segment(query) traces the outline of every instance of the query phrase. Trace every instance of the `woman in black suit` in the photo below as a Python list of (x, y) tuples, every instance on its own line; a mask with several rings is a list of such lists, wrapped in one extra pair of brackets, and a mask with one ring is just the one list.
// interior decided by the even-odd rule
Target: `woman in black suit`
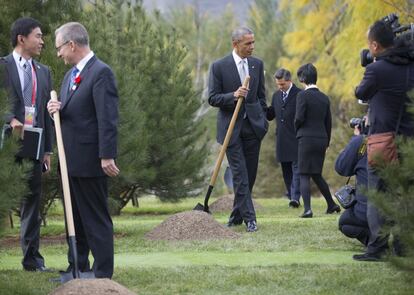
[(298, 138), (298, 162), (300, 178), (300, 189), (304, 203), (304, 213), (299, 217), (306, 218), (310, 218), (314, 215), (311, 209), (310, 177), (315, 182), (326, 201), (328, 206), (326, 211), (327, 215), (336, 212), (340, 212), (340, 208), (333, 200), (328, 185), (322, 176), (322, 171), (326, 150), (329, 144), (331, 133), (331, 118), (329, 98), (323, 93), (319, 91), (316, 85), (317, 77), (317, 69), (311, 64), (305, 64), (299, 68), (297, 73), (299, 81), (304, 84), (305, 90), (301, 92), (297, 95), (297, 100), (295, 120), (296, 137)]

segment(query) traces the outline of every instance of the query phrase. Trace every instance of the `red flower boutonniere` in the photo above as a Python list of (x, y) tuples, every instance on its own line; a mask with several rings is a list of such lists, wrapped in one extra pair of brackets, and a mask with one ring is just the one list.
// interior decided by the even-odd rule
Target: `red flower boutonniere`
[(73, 86), (72, 87), (73, 92), (75, 90), (76, 90), (79, 85), (80, 84), (82, 80), (80, 75), (76, 77), (75, 77)]
[(78, 85), (81, 83), (81, 76), (80, 75), (76, 77), (74, 81), (75, 84)]

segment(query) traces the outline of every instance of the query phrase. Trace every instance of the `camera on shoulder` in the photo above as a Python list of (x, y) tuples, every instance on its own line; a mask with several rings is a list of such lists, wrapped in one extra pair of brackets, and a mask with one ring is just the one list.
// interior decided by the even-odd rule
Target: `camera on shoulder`
[[(399, 18), (397, 14), (393, 13), (386, 16), (381, 19), (385, 24), (391, 28), (394, 34), (394, 43), (406, 46), (408, 50), (412, 50), (414, 46), (414, 24), (400, 25), (398, 18)], [(366, 66), (374, 61), (374, 57), (370, 53), (369, 49), (363, 49), (360, 54), (361, 64), (362, 67), (366, 67)]]

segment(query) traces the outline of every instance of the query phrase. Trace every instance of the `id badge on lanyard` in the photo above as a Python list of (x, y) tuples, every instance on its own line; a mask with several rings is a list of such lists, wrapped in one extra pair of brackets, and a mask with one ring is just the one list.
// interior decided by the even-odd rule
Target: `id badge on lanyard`
[[(25, 106), (25, 120), (24, 125), (28, 127), (34, 127), (35, 123), (36, 115), (36, 89), (37, 91), (36, 83), (36, 79), (32, 79), (32, 96), (31, 103), (32, 101), (32, 106)], [(36, 77), (36, 74), (34, 70), (32, 66), (32, 77)]]

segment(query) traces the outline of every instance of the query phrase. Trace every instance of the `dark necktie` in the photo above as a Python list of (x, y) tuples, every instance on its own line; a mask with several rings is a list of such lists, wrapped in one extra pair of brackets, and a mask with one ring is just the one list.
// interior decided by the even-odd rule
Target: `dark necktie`
[(283, 92), (282, 90), (282, 101), (285, 102), (288, 95), (287, 92)]

